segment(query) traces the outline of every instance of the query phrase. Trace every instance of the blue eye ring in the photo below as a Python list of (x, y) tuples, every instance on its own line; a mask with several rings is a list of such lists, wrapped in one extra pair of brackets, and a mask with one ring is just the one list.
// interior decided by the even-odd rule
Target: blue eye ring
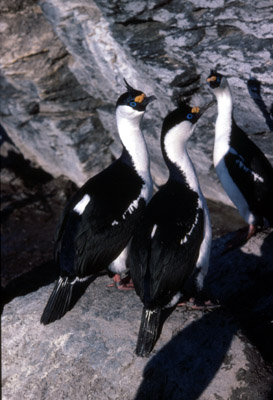
[(189, 120), (193, 118), (193, 114), (192, 113), (188, 113), (190, 114), (187, 114), (187, 119), (189, 119)]
[(128, 104), (132, 107), (136, 107), (137, 103), (133, 101), (132, 101)]
[(216, 80), (219, 84), (220, 81), (220, 77), (218, 76)]

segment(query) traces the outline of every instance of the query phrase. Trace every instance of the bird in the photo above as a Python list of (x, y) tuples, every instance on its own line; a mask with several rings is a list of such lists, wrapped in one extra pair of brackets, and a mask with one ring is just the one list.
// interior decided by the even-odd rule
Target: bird
[(132, 239), (128, 259), (128, 264), (136, 293), (140, 298), (143, 304), (141, 321), (135, 353), (139, 356), (144, 357), (150, 354), (158, 338), (163, 309), (175, 307), (180, 299), (187, 281), (192, 278), (196, 288), (201, 290), (208, 269), (212, 237), (210, 219), (208, 208), (200, 187), (194, 166), (188, 154), (187, 147), (187, 142), (193, 132), (199, 118), (214, 102), (202, 108), (196, 107), (191, 107), (184, 102), (179, 102), (178, 107), (167, 115), (163, 121), (161, 133), (161, 148), (164, 160), (169, 172), (168, 180), (155, 194), (147, 206)]
[(250, 239), (256, 232), (258, 227), (266, 227), (273, 226), (273, 169), (270, 163), (263, 153), (250, 139), (247, 135), (236, 123), (233, 114), (233, 102), (231, 90), (227, 78), (215, 70), (211, 70), (207, 80), (209, 87), (217, 99), (217, 103), (218, 113), (215, 128), (215, 137), (213, 155), (213, 160), (217, 175), (225, 191), (238, 210), (240, 214), (247, 224), (247, 228), (240, 231), (227, 245), (227, 250), (236, 247)]
[(114, 274), (117, 281), (120, 274), (126, 270), (126, 259), (130, 240), (136, 225), (145, 208), (148, 201), (152, 197), (153, 183), (150, 171), (150, 159), (145, 139), (140, 127), (143, 116), (148, 104), (155, 99), (155, 96), (146, 96), (142, 91), (135, 89), (125, 80), (126, 92), (119, 97), (116, 104), (116, 117), (117, 127), (122, 146), (121, 156), (104, 170), (89, 179), (75, 194), (68, 202), (60, 219), (55, 236), (54, 258), (59, 271), (59, 277), (45, 307), (40, 320), (42, 324), (46, 325), (60, 318), (71, 308), (73, 291), (79, 292), (89, 278), (108, 268)]

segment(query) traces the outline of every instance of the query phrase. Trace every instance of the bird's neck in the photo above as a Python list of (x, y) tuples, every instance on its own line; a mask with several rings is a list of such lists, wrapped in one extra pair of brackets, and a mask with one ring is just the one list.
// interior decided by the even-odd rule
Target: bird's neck
[(233, 104), (231, 91), (227, 83), (227, 86), (223, 89), (216, 91), (218, 114), (216, 122), (216, 136), (226, 135), (231, 132), (232, 120), (232, 116)]
[[(189, 185), (190, 188), (199, 193), (201, 192), (198, 180), (194, 166), (189, 156), (187, 149), (187, 139), (183, 138), (181, 133), (177, 131), (177, 135), (173, 134), (169, 135), (165, 137), (164, 144), (162, 148), (163, 156), (169, 170), (170, 178), (178, 181), (185, 182)], [(173, 131), (179, 128), (172, 128)]]
[(229, 148), (232, 129), (232, 112), (233, 106), (231, 90), (228, 85), (225, 88), (217, 91), (215, 93), (217, 100), (218, 115), (217, 116), (215, 128), (214, 158), (214, 165), (216, 166), (224, 155), (225, 155)]
[(122, 115), (122, 113), (117, 110), (116, 118), (117, 122), (118, 132), (124, 149), (121, 158), (125, 162), (131, 164), (136, 171), (144, 180), (144, 181), (151, 180), (150, 171), (150, 160), (148, 151), (146, 143), (142, 132), (140, 128), (141, 121), (142, 119), (142, 115), (138, 116), (132, 116), (130, 117)]

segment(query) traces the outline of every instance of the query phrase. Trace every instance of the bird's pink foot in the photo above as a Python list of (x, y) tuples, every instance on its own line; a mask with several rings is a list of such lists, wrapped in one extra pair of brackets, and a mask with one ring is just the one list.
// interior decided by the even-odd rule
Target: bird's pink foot
[(194, 310), (204, 310), (216, 308), (221, 306), (219, 304), (215, 304), (210, 300), (205, 300), (205, 301), (194, 299), (196, 298), (191, 297), (188, 301), (183, 301), (177, 304), (177, 306), (187, 307), (188, 308)]
[(113, 278), (113, 283), (107, 285), (107, 287), (115, 287), (120, 290), (131, 290), (135, 287), (134, 286), (133, 282), (129, 275), (122, 279), (121, 280), (121, 276), (119, 274), (115, 274)]
[(257, 230), (257, 227), (255, 225), (251, 224), (250, 223), (248, 230), (247, 236), (246, 238), (247, 242), (252, 236), (254, 236)]

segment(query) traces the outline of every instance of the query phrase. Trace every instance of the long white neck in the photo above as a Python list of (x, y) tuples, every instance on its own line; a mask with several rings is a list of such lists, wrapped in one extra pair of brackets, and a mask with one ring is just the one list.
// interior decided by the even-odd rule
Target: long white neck
[(227, 82), (225, 88), (219, 88), (214, 91), (217, 101), (218, 115), (216, 120), (215, 131), (214, 154), (213, 153), (214, 161), (214, 165), (216, 166), (229, 149), (229, 143), (232, 126), (232, 107), (233, 109), (232, 95)]
[(203, 284), (203, 280), (208, 268), (209, 262), (211, 242), (212, 234), (209, 213), (205, 198), (202, 193), (194, 166), (189, 156), (187, 149), (187, 141), (194, 129), (194, 127), (189, 121), (185, 121), (170, 130), (164, 138), (164, 146), (166, 154), (165, 154), (171, 163), (175, 164), (182, 173), (182, 179), (185, 178), (190, 188), (196, 192), (199, 195), (198, 206), (202, 208), (204, 212), (204, 231), (203, 238), (197, 262), (197, 266), (201, 268), (201, 271), (197, 278), (198, 287), (201, 288)]
[(122, 143), (130, 155), (133, 161), (133, 164), (137, 172), (145, 181), (151, 180), (150, 169), (150, 160), (148, 151), (146, 143), (142, 132), (140, 128), (141, 121), (143, 116), (144, 112), (140, 112), (133, 110), (126, 106), (118, 107), (116, 113), (116, 117), (119, 136)]
[(178, 167), (178, 168), (183, 174), (189, 186), (200, 195), (201, 191), (195, 169), (193, 164), (189, 156), (187, 149), (187, 141), (192, 132), (194, 128), (190, 122), (183, 122), (188, 124), (189, 129), (187, 134), (185, 134), (185, 129), (184, 132), (180, 124), (171, 129), (166, 136), (164, 142), (165, 146), (166, 154), (170, 161)]

